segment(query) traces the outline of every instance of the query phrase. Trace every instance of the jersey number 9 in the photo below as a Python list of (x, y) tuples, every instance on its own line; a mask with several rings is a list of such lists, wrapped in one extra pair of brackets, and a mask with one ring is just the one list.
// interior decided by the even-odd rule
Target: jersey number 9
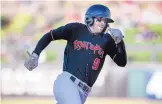
[(93, 63), (92, 69), (95, 70), (97, 70), (99, 66), (100, 62), (100, 59), (98, 58), (96, 58)]

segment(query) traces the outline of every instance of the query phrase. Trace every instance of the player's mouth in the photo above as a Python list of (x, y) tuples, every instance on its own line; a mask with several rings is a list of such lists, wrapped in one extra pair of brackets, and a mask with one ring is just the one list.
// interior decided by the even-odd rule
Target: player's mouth
[(102, 30), (104, 29), (104, 26), (98, 26), (99, 29)]

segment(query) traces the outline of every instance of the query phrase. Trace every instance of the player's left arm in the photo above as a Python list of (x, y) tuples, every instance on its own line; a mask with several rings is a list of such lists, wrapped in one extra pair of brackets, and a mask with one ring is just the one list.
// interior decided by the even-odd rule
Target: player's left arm
[[(117, 65), (122, 67), (126, 66), (127, 62), (127, 55), (125, 47), (125, 43), (124, 42), (122, 33), (118, 30), (116, 31), (118, 32), (111, 33), (110, 39), (111, 37), (108, 47), (108, 54), (111, 58)], [(116, 39), (118, 40), (115, 40)]]
[[(123, 40), (121, 42), (116, 45), (115, 43), (116, 47), (116, 49), (114, 49), (114, 51), (110, 56), (117, 65), (122, 67), (126, 66), (127, 62), (127, 55), (125, 47), (125, 44)], [(115, 46), (114, 45), (114, 47), (115, 47)]]

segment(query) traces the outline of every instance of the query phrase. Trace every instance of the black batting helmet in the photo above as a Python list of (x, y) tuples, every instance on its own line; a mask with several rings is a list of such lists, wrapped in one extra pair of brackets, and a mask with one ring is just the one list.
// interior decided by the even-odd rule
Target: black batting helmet
[(107, 18), (108, 19), (108, 23), (113, 23), (114, 22), (111, 18), (111, 14), (109, 8), (103, 5), (99, 4), (95, 4), (95, 5), (90, 6), (86, 12), (85, 15), (85, 19), (84, 20), (87, 25), (92, 25), (93, 23), (93, 22), (94, 19), (92, 18), (96, 17), (100, 17)]

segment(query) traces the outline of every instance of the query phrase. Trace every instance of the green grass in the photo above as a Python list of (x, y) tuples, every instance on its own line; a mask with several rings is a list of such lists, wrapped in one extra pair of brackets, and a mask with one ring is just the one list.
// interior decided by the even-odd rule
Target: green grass
[(135, 51), (137, 52), (133, 51), (129, 51), (131, 52), (128, 52), (129, 59), (130, 57), (132, 61), (146, 62), (149, 62), (150, 60), (151, 52), (145, 51), (141, 52)]
[(47, 62), (52, 62), (57, 60), (57, 55), (55, 51), (53, 50), (48, 50), (46, 51), (47, 57)]
[(135, 28), (128, 28), (130, 29), (125, 29), (125, 34), (124, 39), (125, 43), (129, 44), (127, 43), (132, 44), (136, 43), (135, 40), (135, 34), (139, 33), (137, 32), (139, 31)]
[[(142, 62), (147, 62), (151, 61), (151, 57), (152, 53), (148, 51), (147, 51), (138, 52), (138, 50), (136, 51), (130, 51), (128, 52), (128, 56), (131, 61), (136, 61), (141, 63)], [(159, 52), (156, 57), (156, 58), (158, 62), (162, 62), (162, 52)]]
[[(151, 30), (157, 34), (158, 34), (159, 38), (159, 39), (151, 41), (143, 42), (139, 43), (142, 44), (148, 44), (152, 43), (150, 44), (162, 43), (162, 25), (160, 24), (150, 24), (146, 25), (148, 26), (150, 30)], [(137, 44), (135, 38), (135, 36), (138, 32), (139, 34), (139, 32), (138, 28), (128, 28), (124, 30), (125, 35), (124, 39), (127, 44)]]
[(158, 53), (157, 56), (157, 60), (158, 62), (162, 62), (162, 52), (160, 53)]

